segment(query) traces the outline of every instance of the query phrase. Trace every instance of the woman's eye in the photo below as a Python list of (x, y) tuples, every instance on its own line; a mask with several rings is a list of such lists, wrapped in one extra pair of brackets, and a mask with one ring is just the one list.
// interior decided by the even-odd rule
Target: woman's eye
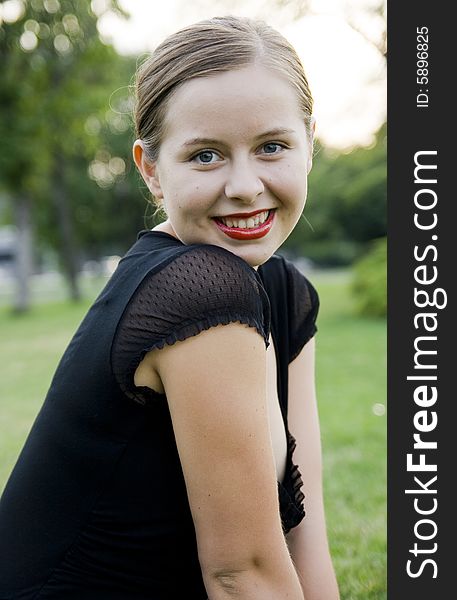
[(278, 153), (285, 148), (281, 145), (277, 143), (275, 143), (269, 142), (271, 143), (267, 143), (262, 146), (263, 152), (266, 154), (274, 154)]
[(219, 157), (218, 156), (214, 151), (205, 150), (195, 155), (192, 159), (192, 160), (197, 162), (199, 164), (212, 164), (217, 161)]

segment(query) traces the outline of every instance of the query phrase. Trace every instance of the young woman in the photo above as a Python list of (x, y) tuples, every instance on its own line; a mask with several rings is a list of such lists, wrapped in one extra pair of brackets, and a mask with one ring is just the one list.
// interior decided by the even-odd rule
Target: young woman
[(311, 284), (291, 263), (274, 254), (295, 227), (305, 205), (313, 139), (312, 100), (300, 60), (285, 38), (263, 23), (228, 16), (200, 22), (167, 38), (141, 67), (137, 79), (135, 163), (166, 220), (151, 231), (142, 232), (86, 316), (60, 362), (48, 394), (6, 488), (0, 504), (0, 598), (104, 600), (164, 599), (337, 600), (338, 592), (328, 548), (322, 494), (320, 438), (314, 386), (314, 340), (318, 296)]

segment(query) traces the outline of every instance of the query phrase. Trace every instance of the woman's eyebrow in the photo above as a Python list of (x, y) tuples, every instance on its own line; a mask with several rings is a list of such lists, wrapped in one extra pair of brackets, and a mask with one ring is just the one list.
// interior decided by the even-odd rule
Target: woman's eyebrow
[[(213, 138), (200, 137), (196, 137), (185, 141), (183, 144), (184, 147), (199, 145), (209, 145), (222, 144), (221, 140)], [(268, 137), (274, 137), (279, 135), (290, 134), (295, 133), (295, 130), (287, 128), (275, 128), (264, 132), (254, 137), (254, 141)]]
[(183, 144), (185, 147), (197, 145), (212, 145), (220, 143), (220, 141), (212, 138), (195, 137), (185, 141)]
[(280, 135), (288, 134), (292, 134), (295, 133), (295, 130), (287, 128), (274, 128), (256, 136), (254, 139), (256, 140), (267, 137), (274, 137)]

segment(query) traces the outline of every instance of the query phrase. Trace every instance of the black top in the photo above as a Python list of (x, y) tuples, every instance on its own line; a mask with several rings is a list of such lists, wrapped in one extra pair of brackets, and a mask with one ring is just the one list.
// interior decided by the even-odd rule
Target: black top
[(291, 459), (296, 442), (287, 430), (288, 365), (314, 333), (319, 297), (307, 279), (289, 262), (276, 254), (256, 271), (233, 253), (213, 245), (185, 245), (165, 232), (144, 231), (124, 258), (82, 322), (60, 362), (46, 397), (0, 501), (0, 599), (119, 600), (206, 599), (198, 558), (194, 529), (165, 394), (134, 386), (133, 373), (146, 351), (182, 340), (212, 326), (237, 321), (256, 328), (268, 345), (270, 328), (276, 352), (278, 395), (288, 439), (286, 474), (278, 489), (282, 522), (285, 533), (304, 518), (301, 475)]

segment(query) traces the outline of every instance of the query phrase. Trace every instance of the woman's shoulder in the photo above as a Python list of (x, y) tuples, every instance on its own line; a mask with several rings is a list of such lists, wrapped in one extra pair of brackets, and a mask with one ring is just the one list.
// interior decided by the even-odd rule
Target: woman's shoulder
[(156, 306), (161, 306), (167, 313), (172, 312), (182, 320), (199, 318), (213, 314), (225, 314), (233, 316), (240, 316), (246, 313), (263, 313), (265, 309), (265, 293), (254, 269), (238, 256), (221, 247), (207, 244), (185, 246), (177, 253), (171, 256), (168, 262), (145, 279), (142, 288), (143, 295), (153, 298)]
[(139, 233), (137, 241), (125, 255), (120, 264), (131, 259), (143, 262), (153, 270), (160, 270), (174, 262), (186, 264), (186, 269), (182, 273), (184, 278), (189, 279), (188, 274), (203, 269), (208, 273), (213, 272), (218, 275), (233, 274), (252, 280), (256, 280), (255, 270), (245, 261), (232, 252), (222, 247), (210, 244), (184, 244), (177, 238), (161, 230), (146, 230)]
[(259, 281), (255, 270), (246, 261), (223, 247), (209, 244), (192, 244), (188, 245), (172, 243), (170, 246), (157, 249), (157, 256), (151, 256), (151, 267), (149, 275), (153, 278), (163, 279), (162, 284), (166, 284), (168, 280), (171, 285), (175, 287), (183, 286), (191, 298), (195, 293), (199, 298), (204, 292), (212, 295), (216, 292), (230, 294), (239, 294), (244, 291), (254, 292), (260, 296)]
[(226, 249), (219, 246), (208, 244), (185, 245), (170, 235), (162, 233), (158, 235), (147, 231), (121, 262), (118, 278), (121, 282), (134, 275), (139, 284), (129, 286), (133, 291), (125, 311), (134, 314), (144, 314), (150, 323), (157, 317), (156, 321), (163, 327), (168, 324), (176, 326), (180, 324), (202, 319), (214, 320), (215, 316), (221, 319), (242, 320), (249, 314), (261, 327), (268, 338), (269, 325), (269, 301), (261, 280), (256, 271), (243, 259)]
[(112, 360), (113, 370), (122, 388), (130, 397), (138, 398), (133, 381), (133, 373), (145, 355), (155, 349), (160, 349), (198, 334), (213, 327), (236, 322), (255, 328), (268, 347), (270, 320), (268, 299), (255, 271), (244, 260), (225, 249), (217, 246), (200, 244), (184, 246), (179, 253), (171, 253), (169, 261), (158, 269), (151, 270), (144, 278), (131, 298), (119, 324), (112, 348)]

